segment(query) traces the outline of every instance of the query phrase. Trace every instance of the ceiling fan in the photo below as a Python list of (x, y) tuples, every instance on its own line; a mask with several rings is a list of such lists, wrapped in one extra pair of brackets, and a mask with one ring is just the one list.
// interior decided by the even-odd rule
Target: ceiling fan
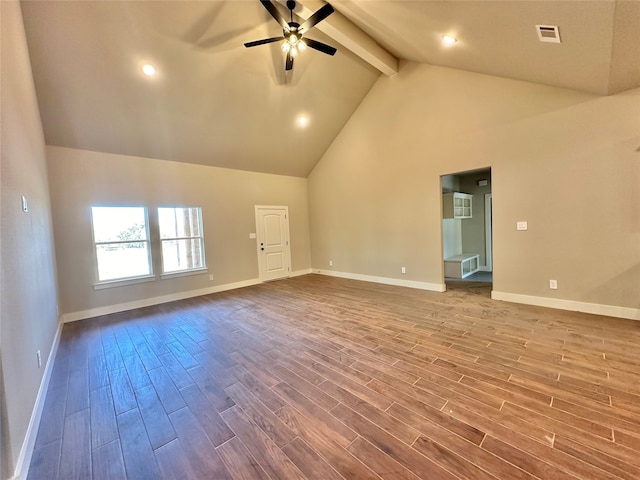
[(309, 47), (329, 55), (334, 55), (338, 49), (331, 46), (315, 40), (308, 38), (303, 39), (303, 35), (314, 26), (334, 12), (333, 8), (330, 4), (326, 4), (314, 13), (301, 25), (293, 21), (293, 11), (296, 5), (295, 0), (287, 0), (286, 5), (290, 12), (290, 21), (288, 22), (279, 12), (274, 4), (271, 0), (259, 0), (262, 4), (271, 15), (283, 28), (283, 35), (245, 43), (244, 46), (248, 48), (256, 46), (280, 41), (284, 40), (282, 48), (286, 53), (285, 70), (292, 70), (293, 66), (293, 62), (299, 51)]

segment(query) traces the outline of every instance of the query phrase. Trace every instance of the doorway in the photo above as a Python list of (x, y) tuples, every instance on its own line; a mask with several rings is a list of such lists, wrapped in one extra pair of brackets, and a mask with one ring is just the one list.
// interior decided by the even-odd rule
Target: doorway
[(442, 219), (444, 282), (447, 286), (461, 282), (479, 282), (493, 284), (492, 219), (491, 168), (470, 171), (453, 173), (441, 176), (442, 200)]
[(255, 206), (257, 241), (257, 251), (260, 279), (264, 282), (289, 277), (291, 269), (291, 260), (289, 234), (288, 207), (284, 206)]

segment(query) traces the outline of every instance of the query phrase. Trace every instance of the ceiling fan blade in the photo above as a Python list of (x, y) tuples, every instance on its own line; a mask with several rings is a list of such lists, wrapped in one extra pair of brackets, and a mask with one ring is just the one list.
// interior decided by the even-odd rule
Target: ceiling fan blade
[(307, 38), (303, 40), (308, 47), (315, 49), (321, 52), (332, 56), (336, 53), (337, 49), (331, 46), (315, 40)]
[(282, 27), (282, 28), (288, 32), (290, 29), (288, 23), (284, 17), (280, 13), (277, 9), (275, 5), (269, 0), (259, 0), (265, 8), (272, 16)]
[(294, 60), (291, 54), (291, 51), (287, 52), (287, 53), (285, 65), (285, 70), (288, 71), (292, 70), (293, 66), (293, 60)]
[(244, 46), (248, 48), (256, 46), (275, 42), (283, 40), (283, 39), (282, 35), (278, 37), (273, 37), (265, 39), (250, 42), (244, 43)]
[(334, 12), (334, 8), (329, 4), (327, 3), (308, 18), (298, 29), (300, 33), (307, 31)]

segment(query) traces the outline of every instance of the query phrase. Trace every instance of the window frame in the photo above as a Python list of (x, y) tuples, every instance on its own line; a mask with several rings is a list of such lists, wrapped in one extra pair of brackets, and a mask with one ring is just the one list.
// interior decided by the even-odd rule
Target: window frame
[[(208, 269), (206, 261), (206, 257), (203, 222), (203, 210), (201, 206), (193, 205), (164, 205), (156, 207), (158, 233), (160, 252), (160, 258), (161, 278), (167, 278), (184, 276), (207, 273)], [(200, 243), (200, 248), (202, 260), (202, 266), (166, 272), (165, 270), (164, 241), (194, 240), (198, 239)], [(162, 229), (160, 217), (160, 209), (196, 209), (198, 213), (198, 229), (201, 235), (186, 237), (171, 237), (163, 238), (162, 233)]]
[[(94, 270), (94, 289), (98, 290), (101, 289), (147, 282), (154, 281), (156, 277), (154, 271), (152, 248), (148, 210), (147, 206), (143, 205), (109, 204), (96, 204), (90, 206), (91, 233), (92, 237)], [(94, 208), (138, 208), (143, 209), (145, 225), (146, 240), (132, 240), (101, 242), (96, 241), (94, 217)], [(100, 280), (100, 274), (98, 258), (98, 246), (105, 245), (130, 244), (131, 243), (146, 243), (147, 249), (147, 262), (149, 273), (147, 274), (137, 275), (104, 280)]]

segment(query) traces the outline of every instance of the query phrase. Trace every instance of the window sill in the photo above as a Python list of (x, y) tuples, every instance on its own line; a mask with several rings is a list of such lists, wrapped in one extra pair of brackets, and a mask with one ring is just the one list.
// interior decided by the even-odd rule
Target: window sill
[(98, 290), (118, 287), (131, 285), (135, 284), (151, 282), (156, 280), (156, 275), (148, 275), (144, 276), (122, 279), (111, 280), (95, 283), (93, 286), (94, 290)]
[(208, 273), (208, 267), (202, 268), (178, 271), (174, 272), (164, 273), (161, 276), (162, 279), (167, 279), (187, 276), (204, 274)]

